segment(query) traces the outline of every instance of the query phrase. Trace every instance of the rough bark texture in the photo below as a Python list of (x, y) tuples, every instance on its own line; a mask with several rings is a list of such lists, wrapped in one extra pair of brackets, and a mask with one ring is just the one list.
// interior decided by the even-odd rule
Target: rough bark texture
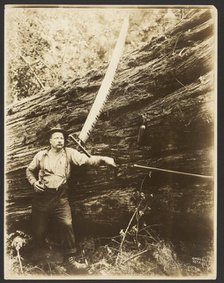
[[(145, 220), (149, 223), (159, 224), (161, 232), (166, 233), (169, 237), (184, 240), (207, 240), (212, 237), (213, 191), (213, 180), (153, 171), (149, 179), (147, 171), (133, 168), (134, 163), (200, 174), (213, 175), (213, 166), (212, 159), (214, 119), (212, 112), (214, 107), (214, 46), (213, 21), (209, 10), (201, 10), (189, 20), (183, 21), (172, 30), (161, 36), (156, 38), (141, 48), (123, 56), (114, 80), (109, 99), (86, 145), (87, 149), (93, 154), (107, 155), (114, 157), (118, 165), (117, 171), (106, 168), (74, 168), (71, 183), (70, 197), (77, 231), (81, 233), (116, 234), (121, 228), (125, 228), (135, 205), (134, 191), (142, 189), (149, 197), (151, 210), (145, 215)], [(84, 78), (79, 78), (61, 85), (47, 93), (41, 93), (7, 108), (7, 210), (9, 230), (20, 228), (23, 222), (25, 229), (29, 230), (30, 215), (32, 190), (25, 178), (25, 168), (36, 152), (47, 146), (46, 135), (48, 128), (58, 122), (72, 134), (78, 134), (80, 131), (99, 88), (107, 67), (106, 65), (87, 74)], [(137, 142), (139, 127), (144, 123), (146, 128), (140, 143)], [(69, 139), (68, 146), (75, 146)]]

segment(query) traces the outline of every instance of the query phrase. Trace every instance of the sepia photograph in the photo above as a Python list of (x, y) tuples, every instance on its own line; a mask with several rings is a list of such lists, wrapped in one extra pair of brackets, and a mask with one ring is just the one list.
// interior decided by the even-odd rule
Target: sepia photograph
[(116, 279), (147, 280), (156, 279), (199, 280), (216, 279), (217, 273), (217, 106), (217, 9), (211, 5), (66, 5), (59, 4), (19, 5), (5, 4), (4, 9), (4, 101), (5, 160), (4, 167), (4, 279), (61, 279), (65, 280), (92, 279), (96, 280)]

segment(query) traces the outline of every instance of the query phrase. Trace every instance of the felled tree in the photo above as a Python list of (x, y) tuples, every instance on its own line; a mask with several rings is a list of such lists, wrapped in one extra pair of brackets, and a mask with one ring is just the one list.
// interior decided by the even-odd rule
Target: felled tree
[[(213, 109), (214, 105), (214, 22), (211, 9), (201, 9), (188, 20), (183, 20), (175, 28), (157, 36), (140, 48), (125, 53), (119, 66), (111, 91), (110, 97), (86, 145), (87, 149), (93, 154), (113, 156), (118, 164), (117, 170), (112, 171), (105, 167), (99, 168), (75, 168), (70, 183), (70, 198), (76, 226), (80, 233), (115, 234), (126, 225), (135, 204), (133, 193), (140, 189), (150, 196), (150, 209), (144, 217), (147, 222), (161, 225), (160, 232), (172, 238), (200, 240), (212, 240), (212, 222), (210, 216), (213, 212), (214, 202), (213, 180), (209, 179), (155, 172), (151, 173), (151, 178), (147, 177), (148, 172), (133, 168), (134, 163), (206, 175), (213, 175), (213, 164), (210, 155), (214, 147), (213, 139), (214, 123)], [(47, 146), (46, 135), (48, 129), (55, 123), (59, 123), (72, 134), (78, 134), (80, 131), (99, 88), (106, 70), (106, 65), (96, 70), (91, 71), (84, 77), (70, 81), (46, 93), (42, 93), (18, 103), (7, 110), (7, 199), (8, 230), (12, 229), (30, 220), (30, 207), (32, 191), (25, 178), (25, 167), (37, 151)], [(137, 142), (139, 128), (143, 123), (146, 127), (141, 143)], [(75, 146), (70, 139), (67, 145)]]

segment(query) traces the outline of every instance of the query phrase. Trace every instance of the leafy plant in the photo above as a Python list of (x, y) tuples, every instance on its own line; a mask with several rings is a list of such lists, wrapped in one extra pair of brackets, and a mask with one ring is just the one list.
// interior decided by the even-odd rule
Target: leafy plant
[(97, 9), (67, 8), (17, 8), (6, 8), (6, 52), (8, 92), (7, 101), (9, 103), (37, 94), (37, 93), (46, 91), (66, 81), (81, 77), (85, 75), (92, 69), (97, 69), (109, 62), (114, 47), (119, 33), (121, 24), (125, 16), (129, 13), (130, 22), (125, 51), (127, 52), (141, 46), (149, 41), (159, 33), (161, 35), (174, 26), (186, 16), (184, 9), (170, 9), (166, 8), (162, 9), (132, 9), (128, 10), (120, 9), (105, 9), (101, 8)]
[[(208, 254), (207, 256), (199, 257), (189, 257), (184, 260), (184, 257), (177, 253), (175, 245), (168, 240), (162, 239), (154, 227), (148, 223), (146, 215), (151, 209), (152, 202), (155, 196), (152, 192), (145, 194), (142, 190), (149, 175), (142, 180), (140, 190), (133, 193), (133, 201), (135, 205), (127, 225), (121, 229), (119, 234), (113, 237), (103, 238), (95, 238), (91, 237), (83, 239), (80, 244), (81, 251), (77, 257), (78, 262), (85, 262), (88, 266), (86, 274), (90, 275), (111, 276), (132, 276), (133, 278), (137, 276), (146, 276), (147, 278), (165, 276), (173, 276), (178, 277), (191, 276), (199, 277), (212, 272), (212, 256)], [(31, 237), (20, 231), (17, 231), (7, 236), (7, 253), (9, 256), (8, 265), (13, 273), (19, 276), (41, 275), (52, 276), (62, 275), (67, 276), (71, 275), (69, 268), (65, 263), (55, 260), (56, 257), (53, 251), (53, 243), (48, 242), (51, 246), (50, 255), (45, 262), (35, 263), (23, 260), (22, 248), (30, 243)], [(186, 250), (182, 242), (182, 251)]]
[[(17, 230), (16, 232), (12, 233), (9, 236), (8, 234), (6, 242), (7, 244), (8, 254), (10, 255), (12, 264), (16, 264), (16, 260), (18, 262), (19, 266), (20, 273), (24, 273), (22, 261), (24, 259), (21, 257), (21, 253), (20, 251), (31, 239), (31, 237), (30, 236), (25, 234), (24, 232)], [(14, 257), (14, 261), (13, 259)]]

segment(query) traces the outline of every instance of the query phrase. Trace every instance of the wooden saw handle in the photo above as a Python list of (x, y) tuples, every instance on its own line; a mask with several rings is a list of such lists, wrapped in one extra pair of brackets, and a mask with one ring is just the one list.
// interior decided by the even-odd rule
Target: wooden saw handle
[(91, 156), (88, 152), (83, 146), (81, 143), (82, 141), (79, 139), (74, 137), (73, 135), (69, 134), (68, 138), (69, 136), (80, 148), (90, 159)]

